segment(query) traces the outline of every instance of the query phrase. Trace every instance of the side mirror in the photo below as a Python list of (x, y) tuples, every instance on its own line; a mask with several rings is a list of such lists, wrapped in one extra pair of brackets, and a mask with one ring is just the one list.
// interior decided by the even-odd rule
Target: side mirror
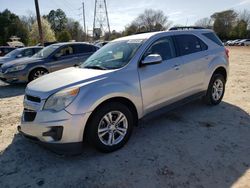
[(141, 65), (144, 65), (142, 66), (147, 65), (158, 64), (162, 62), (162, 57), (158, 54), (151, 54), (145, 57), (145, 58), (141, 63)]
[(15, 57), (19, 58), (23, 57), (22, 54), (19, 54)]

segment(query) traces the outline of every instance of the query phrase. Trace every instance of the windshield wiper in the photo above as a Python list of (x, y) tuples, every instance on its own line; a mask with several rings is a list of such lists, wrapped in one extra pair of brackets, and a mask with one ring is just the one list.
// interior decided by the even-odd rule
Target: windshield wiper
[(95, 65), (90, 66), (92, 65), (88, 66), (86, 66), (83, 68), (92, 69), (103, 70), (107, 70), (107, 68), (101, 66)]

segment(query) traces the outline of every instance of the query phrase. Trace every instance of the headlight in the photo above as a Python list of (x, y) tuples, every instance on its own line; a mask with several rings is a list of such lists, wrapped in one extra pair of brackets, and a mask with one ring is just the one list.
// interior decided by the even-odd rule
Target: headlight
[(79, 92), (79, 88), (68, 88), (70, 89), (65, 89), (54, 94), (48, 98), (44, 106), (44, 109), (47, 110), (60, 111), (64, 109), (70, 104), (71, 104), (78, 94)]
[(5, 73), (7, 73), (19, 71), (25, 69), (27, 65), (17, 65), (19, 66), (12, 67), (7, 69)]

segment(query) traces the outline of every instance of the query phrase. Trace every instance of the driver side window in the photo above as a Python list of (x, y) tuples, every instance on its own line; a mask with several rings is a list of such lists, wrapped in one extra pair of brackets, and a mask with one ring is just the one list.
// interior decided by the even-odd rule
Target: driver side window
[(144, 58), (149, 55), (153, 54), (157, 54), (161, 56), (163, 61), (166, 60), (172, 59), (172, 58), (176, 57), (176, 54), (173, 42), (171, 37), (165, 37), (160, 39), (159, 39), (153, 43), (149, 49), (147, 51), (144, 56)]
[(71, 55), (73, 55), (74, 52), (72, 47), (71, 46), (67, 46), (65, 47), (64, 47), (58, 51), (55, 55), (55, 57), (60, 58), (58, 57), (63, 57)]

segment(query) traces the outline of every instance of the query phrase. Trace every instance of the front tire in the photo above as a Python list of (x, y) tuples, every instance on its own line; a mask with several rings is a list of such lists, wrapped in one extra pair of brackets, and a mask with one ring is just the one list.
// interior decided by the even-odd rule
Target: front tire
[(29, 76), (29, 82), (33, 81), (34, 80), (47, 74), (48, 74), (48, 71), (46, 69), (42, 68), (36, 68), (38, 69), (34, 69), (33, 72), (32, 70)]
[(220, 104), (224, 96), (225, 90), (225, 86), (226, 82), (224, 76), (223, 76), (220, 74), (214, 74), (211, 79), (207, 92), (204, 98), (204, 102), (209, 105), (216, 105)]
[(133, 127), (135, 123), (133, 115), (129, 108), (123, 104), (118, 102), (112, 102), (103, 105), (97, 109), (91, 117), (89, 124), (87, 126), (86, 137), (89, 143), (93, 145), (97, 149), (102, 152), (112, 152), (119, 149), (125, 145), (129, 139), (131, 135)]

